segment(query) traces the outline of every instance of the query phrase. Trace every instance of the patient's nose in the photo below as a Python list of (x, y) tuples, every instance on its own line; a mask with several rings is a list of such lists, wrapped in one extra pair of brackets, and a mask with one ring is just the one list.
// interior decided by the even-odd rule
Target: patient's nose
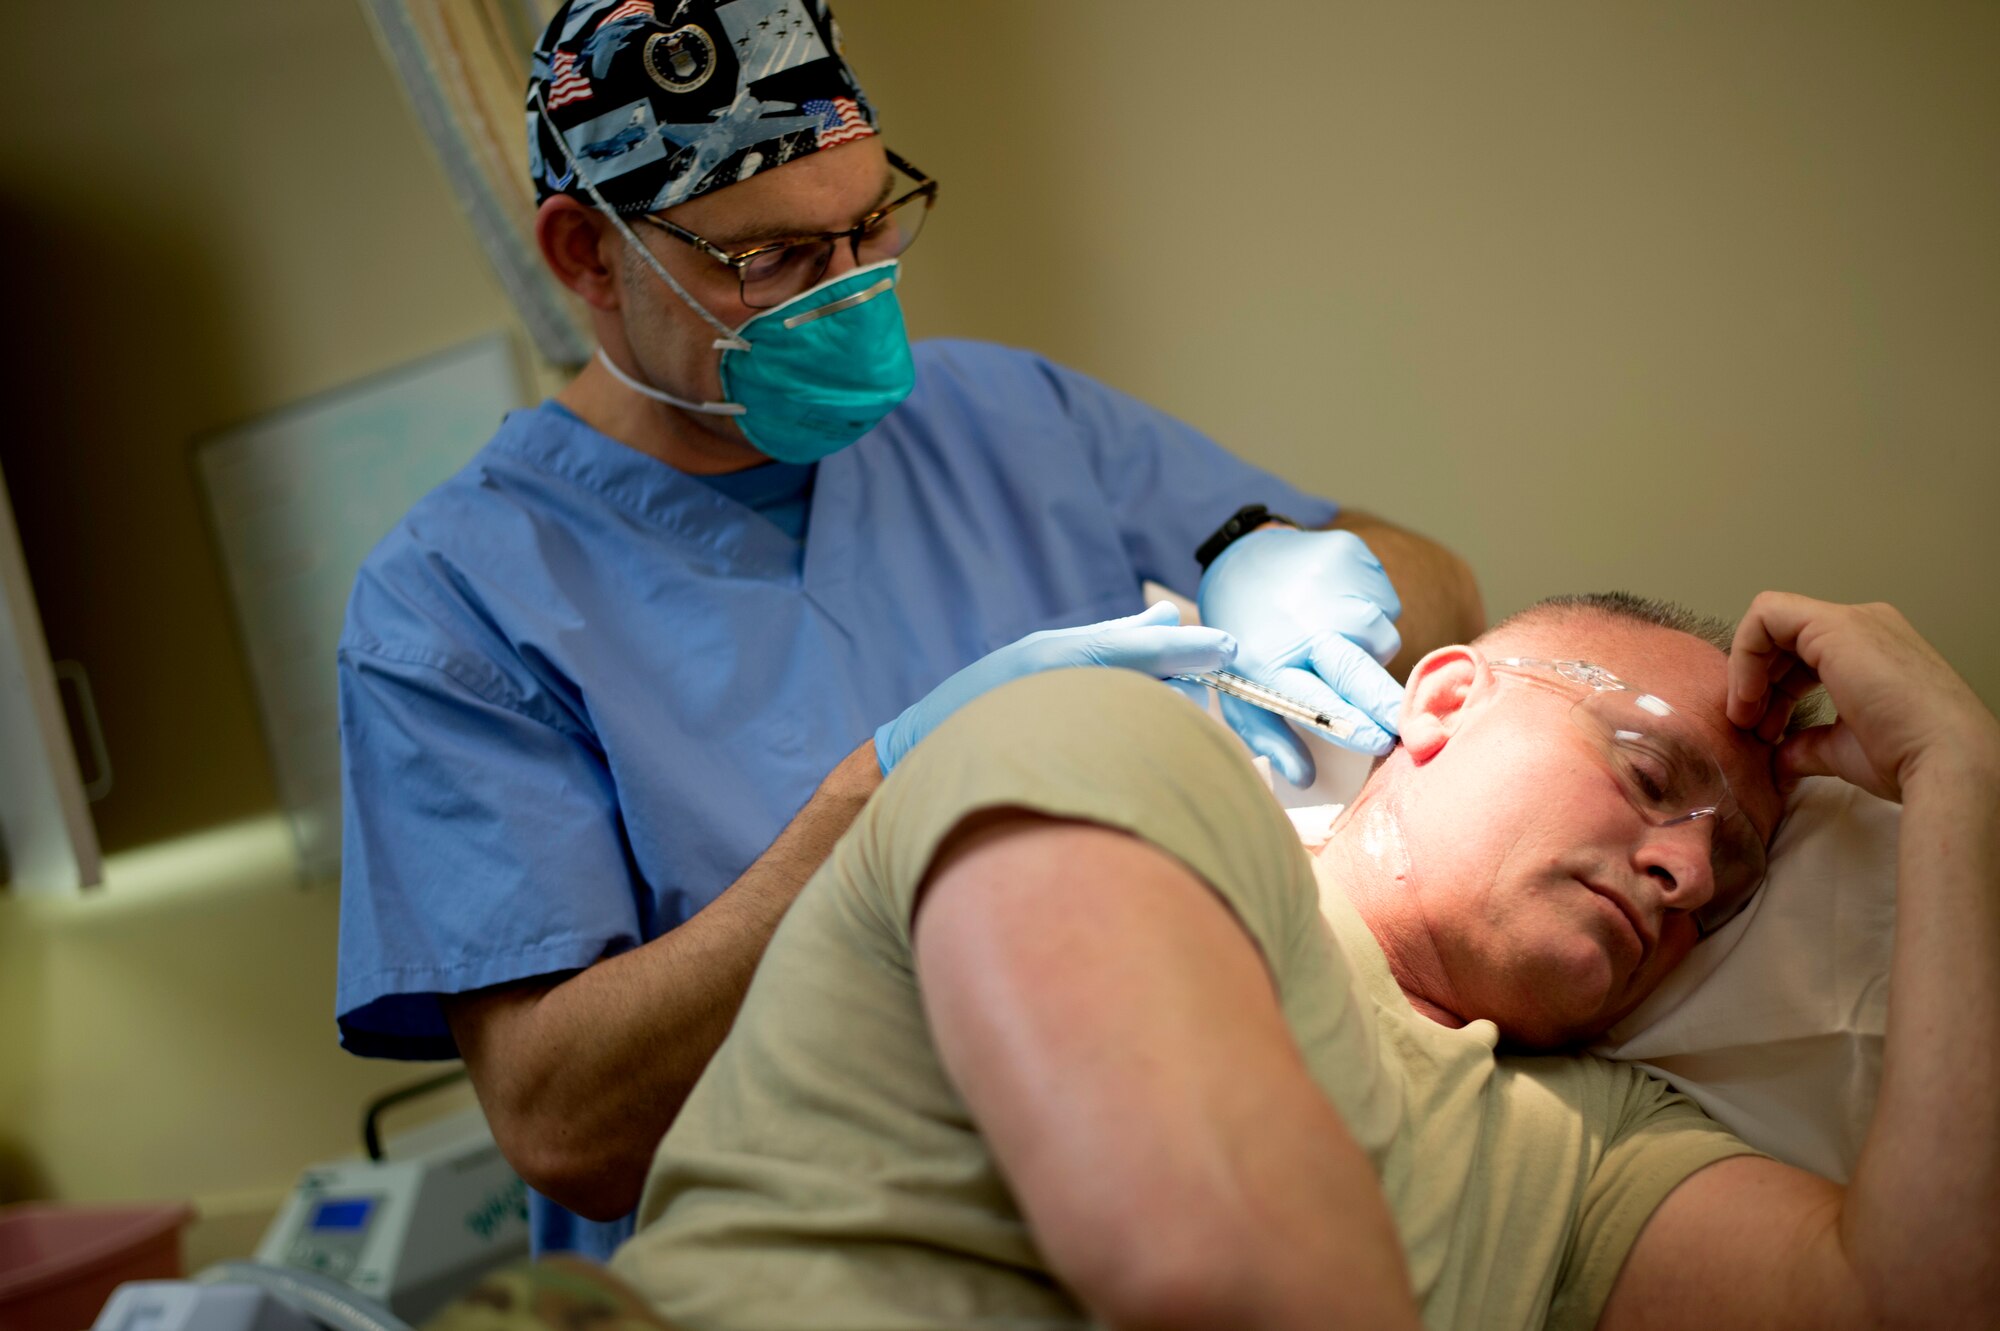
[(1667, 908), (1685, 911), (1697, 910), (1713, 898), (1716, 888), (1713, 860), (1714, 818), (1703, 818), (1667, 827), (1651, 827), (1634, 860), (1638, 867), (1658, 884)]

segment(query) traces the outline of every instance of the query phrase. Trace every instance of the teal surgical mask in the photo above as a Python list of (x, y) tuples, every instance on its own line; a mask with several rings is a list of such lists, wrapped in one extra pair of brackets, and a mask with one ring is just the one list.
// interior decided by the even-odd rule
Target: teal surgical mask
[[(600, 346), (596, 357), (617, 380), (635, 392), (690, 412), (734, 417), (751, 445), (775, 460), (794, 464), (814, 462), (855, 442), (907, 397), (914, 387), (914, 365), (895, 287), (900, 268), (894, 259), (858, 268), (822, 283), (773, 308), (761, 310), (733, 330), (694, 298), (635, 234), (565, 147), (564, 155), (591, 199), (659, 278), (720, 335), (711, 344), (721, 352), (720, 375), (725, 400), (702, 403), (680, 398), (643, 382), (614, 363)], [(539, 84), (534, 92), (543, 117), (550, 111)]]
[(855, 442), (909, 395), (914, 386), (914, 366), (895, 287), (900, 271), (896, 259), (864, 266), (824, 282), (778, 306), (758, 312), (733, 331), (713, 318), (677, 284), (655, 257), (627, 232), (627, 238), (681, 298), (723, 333), (712, 344), (721, 350), (720, 377), (725, 400), (700, 403), (673, 396), (623, 371), (599, 348), (598, 358), (615, 378), (637, 393), (695, 413), (733, 416), (748, 441), (767, 456), (786, 463), (814, 462)]

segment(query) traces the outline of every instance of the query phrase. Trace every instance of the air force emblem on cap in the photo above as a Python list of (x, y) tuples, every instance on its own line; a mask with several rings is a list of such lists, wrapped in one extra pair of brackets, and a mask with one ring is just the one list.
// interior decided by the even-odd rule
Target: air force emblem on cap
[(702, 87), (714, 73), (718, 63), (715, 45), (708, 33), (699, 26), (688, 24), (669, 32), (656, 33), (648, 37), (643, 50), (644, 66), (655, 83), (670, 92), (687, 93)]

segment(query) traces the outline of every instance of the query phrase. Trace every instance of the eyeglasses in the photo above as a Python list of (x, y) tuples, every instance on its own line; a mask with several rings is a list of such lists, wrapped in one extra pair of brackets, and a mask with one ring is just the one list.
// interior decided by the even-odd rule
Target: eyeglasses
[(1489, 660), (1490, 667), (1534, 676), (1545, 671), (1590, 690), (1570, 708), (1569, 718), (1604, 758), (1630, 804), (1654, 827), (1669, 827), (1712, 819), (1711, 862), (1715, 890), (1709, 900), (1690, 913), (1702, 938), (1721, 928), (1747, 905), (1767, 874), (1765, 843), (1735, 800), (1722, 769), (1692, 723), (1657, 696), (1637, 690), (1601, 667), (1585, 661), (1514, 657)]
[(866, 215), (857, 225), (846, 230), (779, 240), (732, 253), (665, 218), (643, 213), (633, 219), (650, 224), (735, 271), (745, 306), (758, 309), (772, 308), (810, 289), (820, 281), (839, 242), (846, 241), (858, 265), (898, 258), (915, 240), (936, 200), (939, 184), (890, 150), (887, 161), (899, 172), (917, 182), (916, 186)]

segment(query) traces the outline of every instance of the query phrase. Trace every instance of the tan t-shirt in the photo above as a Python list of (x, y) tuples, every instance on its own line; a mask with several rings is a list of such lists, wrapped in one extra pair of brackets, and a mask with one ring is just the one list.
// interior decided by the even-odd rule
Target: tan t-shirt
[[(1323, 920), (1311, 862), (1233, 740), (1166, 689), (1127, 671), (1087, 670), (1031, 676), (966, 706), (904, 761), (787, 913), (759, 969), (737, 1022), (658, 1151), (639, 1214), (641, 1229), (612, 1262), (669, 1320), (689, 1329), (1077, 1328), (1090, 1320), (1051, 1276), (990, 1153), (940, 1064), (929, 1035), (913, 968), (911, 917), (916, 891), (941, 840), (971, 812), (1011, 805), (1126, 829), (1177, 856), (1226, 899), (1262, 952), (1309, 1070), (1375, 1164), (1398, 1225), (1428, 1327), (1592, 1326), (1628, 1249), (1652, 1209), (1690, 1172), (1748, 1149), (1639, 1069), (1584, 1057), (1496, 1058), (1490, 1022), (1449, 1031), (1410, 1009), (1367, 928), (1336, 891)], [(1145, 1242), (1145, 1216), (1133, 1216), (1132, 1242)]]

